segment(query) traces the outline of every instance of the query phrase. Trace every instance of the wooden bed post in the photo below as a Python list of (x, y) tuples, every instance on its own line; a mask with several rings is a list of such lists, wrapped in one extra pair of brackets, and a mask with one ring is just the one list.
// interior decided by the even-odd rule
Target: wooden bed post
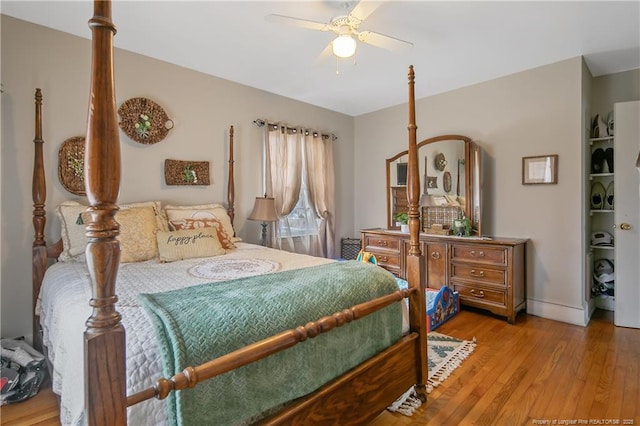
[(233, 157), (234, 147), (234, 127), (230, 125), (229, 134), (229, 156), (228, 165), (229, 163), (228, 172), (228, 183), (227, 196), (228, 206), (227, 211), (233, 226), (234, 220), (234, 200), (235, 196), (234, 183), (234, 161)]
[[(32, 247), (33, 270), (32, 281), (33, 279), (32, 307), (34, 311), (42, 282), (47, 266), (47, 249), (44, 237), (44, 230), (46, 222), (45, 202), (46, 198), (46, 181), (44, 167), (42, 129), (42, 96), (41, 89), (37, 88), (35, 94), (35, 136), (33, 141), (35, 145), (34, 158), (34, 164), (32, 184), (33, 213), (34, 239)], [(42, 344), (39, 333), (39, 317), (34, 314), (33, 321), (33, 345), (37, 350), (42, 351)]]
[(121, 315), (114, 309), (117, 298), (115, 291), (116, 278), (120, 259), (120, 244), (116, 238), (119, 233), (119, 226), (115, 219), (120, 181), (120, 150), (116, 110), (113, 65), (113, 36), (116, 31), (111, 19), (111, 1), (95, 0), (94, 5), (94, 17), (88, 22), (92, 32), (92, 55), (91, 88), (88, 113), (84, 169), (86, 194), (89, 204), (88, 210), (90, 217), (86, 228), (88, 240), (86, 250), (87, 265), (92, 281), (92, 298), (89, 303), (94, 308), (87, 322), (84, 335), (85, 367), (85, 411), (89, 425), (126, 425), (126, 389), (125, 330), (121, 323)]
[(419, 333), (419, 342), (416, 356), (419, 361), (417, 368), (416, 391), (421, 400), (426, 401), (427, 365), (426, 307), (425, 294), (425, 267), (424, 258), (421, 252), (419, 239), (420, 223), (418, 205), (420, 194), (420, 182), (416, 135), (417, 126), (415, 116), (415, 95), (414, 91), (415, 79), (413, 66), (409, 66), (408, 75), (409, 97), (409, 119), (408, 130), (409, 134), (407, 190), (410, 242), (409, 252), (406, 259), (407, 265), (406, 277), (410, 287), (417, 288), (418, 292), (411, 295), (410, 300), (410, 326), (412, 331)]

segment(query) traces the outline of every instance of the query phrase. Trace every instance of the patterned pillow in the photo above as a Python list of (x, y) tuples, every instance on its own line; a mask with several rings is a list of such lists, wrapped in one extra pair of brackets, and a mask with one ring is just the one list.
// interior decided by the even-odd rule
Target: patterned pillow
[(212, 226), (207, 228), (190, 229), (174, 231), (159, 231), (156, 235), (160, 261), (163, 262), (170, 262), (192, 258), (209, 257), (221, 255), (226, 253), (217, 238), (218, 232)]
[[(59, 258), (60, 261), (69, 261), (84, 253), (87, 241), (85, 234), (86, 230), (86, 223), (88, 216), (86, 213), (87, 206), (74, 201), (65, 201), (58, 206), (56, 213), (61, 222), (61, 236), (63, 243), (63, 250)], [(161, 215), (160, 202), (156, 201), (147, 202), (124, 204), (120, 206), (120, 210), (116, 213), (116, 219), (121, 226), (119, 238), (121, 242), (129, 239), (126, 232), (130, 232), (131, 227), (127, 226), (128, 231), (124, 229), (123, 222), (128, 219), (127, 215), (122, 216), (121, 213), (126, 210), (134, 208), (146, 208), (151, 210), (152, 214), (149, 225), (153, 226), (154, 232), (157, 230), (168, 230), (168, 224), (162, 219)], [(147, 237), (155, 246), (155, 234)], [(152, 247), (147, 240), (147, 248)], [(148, 212), (146, 218), (149, 219)]]
[(121, 263), (127, 263), (144, 261), (156, 258), (158, 255), (158, 248), (156, 242), (156, 232), (158, 232), (154, 210), (150, 207), (140, 207), (121, 210), (116, 214), (116, 220), (120, 225), (120, 234), (118, 238), (120, 242), (121, 250)]
[(218, 239), (221, 245), (225, 249), (231, 249), (236, 247), (232, 240), (231, 236), (226, 233), (221, 221), (216, 218), (198, 218), (194, 219), (190, 218), (182, 219), (169, 221), (171, 228), (175, 230), (188, 230), (211, 227), (216, 230)]

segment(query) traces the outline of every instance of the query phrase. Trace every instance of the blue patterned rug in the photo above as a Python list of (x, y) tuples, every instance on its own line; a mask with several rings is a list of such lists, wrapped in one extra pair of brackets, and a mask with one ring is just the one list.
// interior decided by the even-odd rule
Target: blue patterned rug
[[(476, 346), (475, 338), (471, 341), (462, 340), (435, 332), (430, 332), (428, 335), (428, 378), (426, 386), (427, 393), (430, 393), (433, 389), (439, 385), (472, 353)], [(409, 416), (421, 405), (421, 402), (416, 396), (415, 392), (412, 387), (386, 410), (400, 413)]]
[(473, 351), (476, 345), (475, 338), (471, 341), (462, 340), (435, 332), (428, 333), (428, 374), (427, 393), (429, 393), (450, 375)]

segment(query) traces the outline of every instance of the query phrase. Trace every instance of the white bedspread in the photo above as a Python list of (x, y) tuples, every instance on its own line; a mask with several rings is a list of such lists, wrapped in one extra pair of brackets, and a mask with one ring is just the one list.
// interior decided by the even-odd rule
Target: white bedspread
[[(143, 308), (139, 306), (136, 297), (140, 293), (156, 293), (193, 285), (291, 269), (297, 269), (332, 262), (332, 260), (291, 253), (244, 243), (237, 243), (238, 248), (218, 257), (193, 259), (164, 264), (153, 261), (124, 264), (120, 265), (116, 287), (118, 297), (117, 310), (121, 314), (126, 333), (127, 393), (131, 394), (152, 386), (161, 375), (162, 367), (154, 332)], [(67, 425), (83, 424), (84, 397), (83, 338), (85, 322), (92, 312), (88, 302), (91, 297), (90, 277), (84, 262), (55, 263), (47, 270), (36, 309), (43, 329), (43, 340), (55, 369), (52, 373), (53, 391), (61, 397), (60, 411), (62, 424)], [(166, 425), (164, 402), (153, 399), (128, 408), (128, 422), (133, 425)], [(408, 313), (403, 302), (403, 329), (406, 333)]]

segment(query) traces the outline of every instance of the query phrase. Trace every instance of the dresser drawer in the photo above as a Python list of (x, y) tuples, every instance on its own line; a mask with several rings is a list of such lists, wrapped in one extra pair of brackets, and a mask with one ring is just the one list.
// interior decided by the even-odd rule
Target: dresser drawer
[(397, 270), (399, 273), (400, 267), (400, 256), (398, 255), (389, 254), (382, 252), (374, 251), (370, 252), (375, 255), (378, 265), (383, 267), (393, 272)]
[(469, 285), (460, 284), (455, 282), (453, 286), (454, 291), (458, 291), (461, 299), (476, 304), (488, 303), (506, 306), (506, 291), (495, 290)]
[(389, 236), (373, 235), (365, 234), (364, 241), (364, 246), (366, 251), (373, 252), (377, 249), (381, 249), (393, 251), (399, 254), (400, 250), (400, 238), (396, 238)]
[(496, 266), (507, 266), (508, 260), (508, 249), (504, 247), (483, 246), (475, 245), (453, 244), (451, 248), (451, 260), (456, 262), (456, 260), (469, 262), (490, 264)]
[(479, 282), (502, 286), (506, 286), (507, 280), (507, 271), (502, 269), (496, 269), (486, 268), (482, 266), (475, 265), (464, 263), (451, 263), (451, 278), (453, 279), (457, 278), (470, 281)]

